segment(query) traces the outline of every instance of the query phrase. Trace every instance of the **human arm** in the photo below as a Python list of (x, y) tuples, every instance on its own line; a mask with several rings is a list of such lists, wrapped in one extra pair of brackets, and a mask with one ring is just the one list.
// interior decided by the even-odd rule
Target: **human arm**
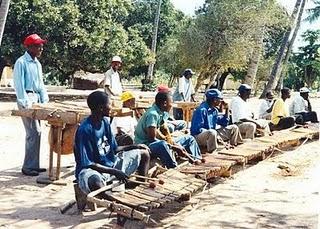
[(49, 99), (47, 91), (44, 84), (43, 79), (42, 67), (40, 63), (38, 61), (37, 63), (39, 71), (39, 86), (38, 90), (40, 97), (40, 101), (41, 103), (45, 103), (49, 102)]
[(206, 123), (207, 113), (205, 109), (197, 108), (193, 113), (191, 122), (191, 126), (190, 130), (192, 135), (197, 135), (201, 133), (209, 128), (207, 122)]
[(129, 177), (123, 172), (120, 170), (113, 168), (107, 167), (97, 163), (93, 163), (88, 166), (88, 167), (101, 173), (106, 173), (112, 175), (113, 175), (119, 180), (123, 182), (126, 182)]
[(191, 101), (193, 102), (197, 102), (195, 98), (195, 94), (192, 94), (191, 97)]
[(267, 113), (271, 113), (272, 110), (276, 100), (273, 100), (272, 104), (269, 109), (266, 110)]
[(184, 92), (185, 79), (184, 77), (180, 77), (178, 83), (178, 91), (182, 99), (182, 101), (185, 101)]
[(146, 145), (142, 144), (133, 144), (135, 145), (119, 146), (117, 147), (116, 152), (124, 151), (128, 151), (138, 149), (142, 149), (147, 150), (149, 149)]
[(105, 91), (105, 93), (109, 94), (110, 95), (115, 96), (115, 94), (110, 87), (110, 85), (105, 85), (105, 89), (104, 87)]
[(104, 82), (104, 87), (105, 93), (109, 94), (110, 95), (115, 96), (115, 94), (111, 87), (111, 73), (109, 69), (104, 75), (105, 75)]
[(16, 92), (17, 100), (18, 104), (25, 108), (31, 108), (32, 104), (30, 100), (28, 98), (25, 87), (25, 74), (23, 62), (18, 59), (19, 60), (15, 62), (13, 76), (14, 83), (14, 87)]

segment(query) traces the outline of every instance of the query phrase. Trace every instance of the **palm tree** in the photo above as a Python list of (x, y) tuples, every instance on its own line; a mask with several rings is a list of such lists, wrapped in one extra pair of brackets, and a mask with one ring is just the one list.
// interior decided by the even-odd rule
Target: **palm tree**
[(307, 0), (303, 0), (299, 13), (294, 31), (291, 39), (288, 45), (287, 51), (282, 65), (283, 67), (281, 68), (280, 66), (280, 77), (278, 81), (277, 85), (275, 89), (278, 92), (280, 92), (280, 90), (283, 84), (283, 80), (285, 73), (286, 72), (282, 69), (284, 68), (288, 67), (287, 66), (288, 61), (291, 54), (292, 48), (296, 38), (301, 25), (302, 17)]
[(295, 6), (293, 11), (291, 17), (292, 26), (289, 27), (285, 33), (279, 50), (277, 56), (267, 83), (260, 97), (260, 98), (264, 98), (267, 92), (273, 89), (275, 85), (276, 80), (279, 74), (280, 67), (282, 63), (288, 44), (290, 35), (294, 26), (295, 20), (296, 22), (298, 12), (300, 8), (302, 1), (303, 0), (296, 0)]
[(316, 6), (313, 8), (308, 10), (309, 16), (305, 19), (308, 20), (309, 22), (313, 22), (316, 21), (319, 17), (320, 19), (320, 0), (313, 0), (313, 1)]
[(1, 47), (1, 43), (4, 30), (6, 19), (9, 8), (10, 0), (0, 0), (0, 45)]

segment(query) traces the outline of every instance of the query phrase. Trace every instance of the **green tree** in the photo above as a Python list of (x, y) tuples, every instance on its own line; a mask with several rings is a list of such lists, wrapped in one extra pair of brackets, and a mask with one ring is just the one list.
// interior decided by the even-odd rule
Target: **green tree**
[(285, 81), (285, 85), (293, 87), (297, 89), (305, 84), (310, 88), (312, 88), (317, 80), (319, 83), (320, 69), (320, 52), (319, 54), (320, 46), (319, 40), (320, 38), (320, 30), (311, 31), (313, 30), (307, 30), (302, 36), (307, 45), (299, 48), (299, 52), (293, 54), (293, 56), (290, 61), (289, 70), (288, 72), (289, 74)]
[(308, 10), (309, 16), (308, 15), (307, 19), (309, 22), (314, 22), (320, 18), (320, 0), (311, 0), (314, 2), (315, 6), (314, 8)]
[(89, 1), (79, 0), (75, 1), (45, 0), (30, 1), (24, 0), (16, 0), (12, 1), (5, 30), (4, 45), (1, 49), (2, 55), (11, 56), (13, 60), (23, 53), (22, 41), (25, 36), (32, 33), (37, 33), (47, 38), (49, 43), (45, 46), (45, 51), (41, 60), (43, 64), (45, 72), (51, 73), (51, 76), (58, 75), (61, 83), (75, 72), (79, 70), (94, 72), (101, 72), (106, 70), (113, 55), (120, 55), (124, 61), (124, 71), (127, 71), (134, 66), (141, 66), (146, 65), (150, 58), (150, 52), (142, 37), (141, 32), (133, 27), (125, 27), (124, 22), (128, 15), (132, 7), (131, 0), (95, 0)]
[(182, 35), (179, 48), (182, 54), (181, 60), (185, 63), (190, 63), (200, 72), (196, 86), (197, 90), (204, 80), (210, 78), (213, 80), (222, 72), (228, 71), (228, 69), (240, 70), (241, 71), (247, 69), (250, 58), (256, 46), (260, 34), (264, 39), (269, 28), (278, 23), (286, 18), (283, 11), (275, 1), (271, 1), (249, 0), (250, 1), (240, 0), (221, 1), (215, 0), (207, 0), (203, 7), (198, 12), (196, 19)]

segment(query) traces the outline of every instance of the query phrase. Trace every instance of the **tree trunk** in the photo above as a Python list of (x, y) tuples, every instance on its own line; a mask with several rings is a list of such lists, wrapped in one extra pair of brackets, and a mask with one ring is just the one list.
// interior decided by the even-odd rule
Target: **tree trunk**
[(223, 72), (219, 78), (218, 81), (218, 85), (217, 83), (218, 87), (217, 86), (218, 90), (222, 91), (227, 77), (231, 72), (231, 71), (229, 68), (228, 71)]
[(290, 56), (291, 55), (291, 51), (296, 38), (301, 25), (302, 17), (304, 11), (305, 5), (307, 0), (303, 0), (301, 5), (295, 28), (291, 39), (289, 43), (287, 51), (282, 65), (283, 66), (280, 70), (280, 77), (279, 79), (275, 90), (278, 92), (280, 91), (283, 85), (283, 80), (285, 75), (286, 67), (287, 64)]
[(249, 64), (246, 76), (245, 75), (244, 83), (250, 85), (252, 87), (254, 84), (255, 79), (258, 69), (259, 62), (261, 51), (260, 49), (254, 49), (252, 53), (252, 55), (249, 61)]
[(211, 67), (206, 68), (201, 71), (199, 77), (198, 75), (197, 81), (195, 87), (195, 92), (197, 92), (202, 85), (204, 81), (205, 80), (209, 78), (211, 78), (211, 76), (216, 75), (219, 70), (219, 68), (213, 66)]
[(295, 23), (297, 16), (298, 11), (300, 7), (302, 0), (297, 0), (295, 4), (295, 6), (291, 16), (291, 20), (293, 24), (293, 25), (289, 27), (287, 31), (285, 32), (279, 51), (276, 60), (274, 64), (266, 86), (263, 91), (260, 97), (260, 98), (264, 98), (266, 93), (274, 88), (274, 84), (275, 84), (284, 55), (286, 48), (287, 48), (289, 39), (293, 26)]
[[(160, 17), (161, 6), (162, 0), (159, 0), (158, 2), (158, 6), (154, 22), (154, 30), (152, 40), (151, 50), (153, 54), (154, 52), (154, 56), (156, 56), (156, 47), (157, 43), (158, 29)], [(152, 82), (153, 80), (153, 75), (154, 67), (155, 63), (153, 62), (152, 61), (149, 65), (148, 69), (147, 78), (148, 79)]]
[(211, 75), (210, 78), (209, 82), (206, 88), (207, 91), (211, 86), (213, 86), (214, 82), (215, 84), (216, 79), (220, 78), (221, 74), (221, 72), (219, 72), (219, 73)]
[(0, 47), (1, 45), (2, 39), (4, 31), (6, 19), (8, 13), (10, 2), (10, 0), (1, 0), (0, 3)]

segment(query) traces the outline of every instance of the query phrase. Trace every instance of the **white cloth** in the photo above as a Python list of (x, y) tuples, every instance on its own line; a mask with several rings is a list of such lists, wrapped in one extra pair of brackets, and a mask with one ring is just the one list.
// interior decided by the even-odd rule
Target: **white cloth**
[(308, 111), (308, 105), (307, 101), (303, 99), (304, 98), (299, 95), (296, 95), (292, 101), (289, 107), (290, 115), (293, 115), (297, 113), (306, 112)]
[(105, 86), (109, 86), (114, 93), (119, 96), (120, 95), (122, 94), (122, 87), (119, 74), (116, 70), (115, 72), (111, 67), (105, 74), (104, 83)]
[(134, 132), (137, 125), (137, 120), (133, 117), (129, 116), (126, 116), (122, 117), (114, 117), (111, 123), (111, 129), (113, 134), (115, 135), (118, 133), (117, 128), (120, 128), (122, 132), (131, 136), (132, 137), (134, 137)]
[(240, 122), (241, 119), (252, 119), (253, 117), (251, 110), (248, 103), (238, 96), (237, 96), (233, 98), (231, 102), (230, 107), (232, 114), (232, 121), (233, 123), (237, 123)]
[(262, 100), (261, 101), (259, 109), (259, 118), (261, 119), (265, 119), (266, 117), (271, 115), (271, 112), (268, 113), (267, 110), (270, 109), (271, 105), (272, 107), (273, 101), (274, 100), (269, 101), (269, 100), (264, 99)]
[(195, 94), (194, 88), (191, 79), (187, 79), (183, 76), (181, 77), (180, 77), (178, 82), (178, 86), (175, 91), (173, 96), (173, 100), (176, 101), (182, 101), (181, 93), (182, 93), (186, 102), (190, 102), (191, 100), (191, 95)]

